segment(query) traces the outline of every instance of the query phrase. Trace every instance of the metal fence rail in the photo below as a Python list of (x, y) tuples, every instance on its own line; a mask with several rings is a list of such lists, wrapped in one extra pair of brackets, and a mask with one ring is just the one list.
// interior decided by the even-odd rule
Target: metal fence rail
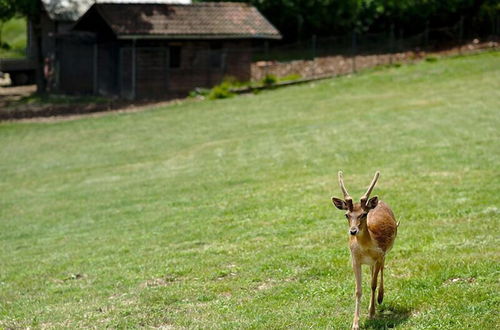
[(470, 28), (466, 29), (463, 18), (452, 26), (431, 29), (427, 26), (419, 33), (408, 35), (392, 26), (388, 31), (381, 33), (352, 33), (338, 36), (320, 37), (312, 36), (307, 40), (285, 45), (266, 45), (252, 49), (253, 58), (252, 73), (252, 80), (259, 80), (270, 74), (280, 77), (292, 76), (304, 78), (318, 77), (351, 73), (361, 69), (377, 66), (412, 61), (433, 54), (438, 54), (452, 49), (455, 54), (480, 48), (497, 47), (500, 39), (500, 17), (489, 31), (480, 31)]

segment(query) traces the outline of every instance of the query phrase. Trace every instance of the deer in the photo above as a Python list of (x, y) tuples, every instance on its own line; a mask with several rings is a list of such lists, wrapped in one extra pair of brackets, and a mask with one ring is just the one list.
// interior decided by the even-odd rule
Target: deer
[(352, 267), (355, 275), (355, 309), (352, 329), (359, 329), (360, 308), (362, 293), (362, 279), (361, 264), (369, 265), (371, 269), (371, 296), (369, 308), (369, 319), (374, 318), (375, 314), (375, 295), (377, 287), (377, 277), (380, 272), (380, 284), (377, 298), (377, 302), (381, 304), (384, 297), (384, 287), (383, 274), (386, 254), (391, 250), (397, 235), (397, 229), (399, 225), (390, 207), (376, 196), (370, 198), (370, 195), (381, 173), (377, 171), (367, 191), (360, 199), (360, 203), (354, 203), (344, 184), (342, 171), (338, 171), (338, 178), (339, 184), (344, 197), (343, 199), (332, 197), (331, 199), (335, 207), (341, 210), (346, 210), (345, 215), (349, 224), (349, 246), (351, 254)]

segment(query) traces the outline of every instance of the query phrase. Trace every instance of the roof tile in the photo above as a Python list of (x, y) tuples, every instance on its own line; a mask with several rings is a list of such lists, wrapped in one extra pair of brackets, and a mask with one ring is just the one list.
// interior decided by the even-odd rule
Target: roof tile
[(195, 36), (200, 37), (213, 37), (222, 36), (229, 37), (270, 38), (281, 38), (279, 31), (265, 19), (255, 7), (244, 3), (233, 3), (229, 2), (217, 3), (196, 3), (188, 5), (174, 4), (112, 4), (96, 3), (94, 6), (107, 22), (117, 36), (143, 35), (169, 37)]

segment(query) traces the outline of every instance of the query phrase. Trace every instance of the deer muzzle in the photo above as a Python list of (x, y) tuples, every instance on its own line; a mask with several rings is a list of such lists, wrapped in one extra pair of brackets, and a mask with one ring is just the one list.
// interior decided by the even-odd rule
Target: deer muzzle
[(359, 232), (359, 228), (357, 227), (351, 227), (349, 231), (350, 235), (353, 235), (354, 236), (358, 234)]

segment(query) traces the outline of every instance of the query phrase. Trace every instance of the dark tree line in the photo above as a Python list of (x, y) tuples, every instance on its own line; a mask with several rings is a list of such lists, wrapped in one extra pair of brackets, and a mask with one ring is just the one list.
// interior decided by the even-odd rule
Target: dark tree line
[[(488, 29), (500, 18), (500, 0), (226, 0), (250, 3), (258, 8), (280, 31), (287, 41), (291, 41), (306, 38), (313, 34), (320, 36), (338, 35), (356, 31), (360, 33), (367, 32), (377, 32), (388, 31), (392, 25), (399, 30), (409, 34), (421, 32), (427, 27), (438, 27), (455, 25), (462, 17), (469, 27)], [(227, 1), (225, 0), (205, 0), (209, 1)]]
[[(249, 3), (257, 7), (282, 33), (287, 41), (307, 38), (314, 34), (320, 36), (326, 36), (342, 34), (354, 31), (361, 32), (375, 32), (388, 31), (391, 26), (410, 34), (421, 31), (426, 27), (438, 27), (455, 25), (462, 17), (469, 27), (479, 30), (486, 29), (499, 25), (500, 15), (500, 0), (192, 0), (196, 1), (236, 1)], [(0, 0), (0, 23), (9, 19), (15, 15), (26, 16), (35, 20), (40, 6), (40, 0)], [(71, 0), (70, 3), (79, 1)]]
[(32, 17), (32, 16), (37, 14), (37, 10), (39, 4), (37, 0), (0, 0), (0, 21), (6, 21), (16, 16)]

